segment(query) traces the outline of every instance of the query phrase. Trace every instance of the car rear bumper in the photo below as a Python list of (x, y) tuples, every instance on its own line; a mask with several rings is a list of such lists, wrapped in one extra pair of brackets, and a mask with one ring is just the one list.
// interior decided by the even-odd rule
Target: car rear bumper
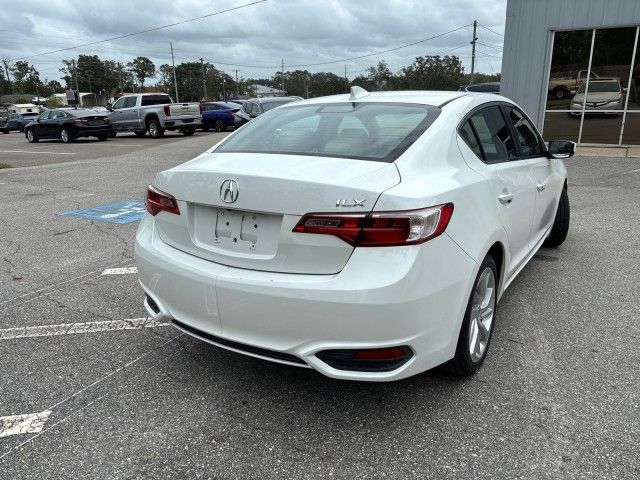
[(104, 127), (96, 127), (78, 128), (73, 132), (74, 137), (80, 137), (101, 136), (107, 136), (111, 134), (114, 130), (112, 126)]
[(197, 127), (201, 126), (202, 122), (201, 117), (187, 117), (183, 118), (169, 118), (165, 119), (164, 124), (164, 128), (172, 128), (187, 127), (192, 126)]
[[(178, 328), (201, 339), (225, 348), (256, 357), (293, 365), (311, 367), (330, 377), (355, 380), (386, 381), (401, 379), (436, 366), (452, 358), (477, 265), (445, 234), (421, 246), (356, 249), (343, 271), (333, 275), (308, 275), (275, 273), (234, 268), (214, 263), (182, 252), (162, 242), (155, 229), (153, 216), (145, 215), (136, 236), (135, 252), (141, 286), (152, 301), (153, 307), (145, 300), (148, 313), (156, 319), (176, 320)], [(336, 369), (319, 359), (316, 353), (326, 350), (394, 347), (408, 345), (414, 355), (395, 371), (369, 372)]]

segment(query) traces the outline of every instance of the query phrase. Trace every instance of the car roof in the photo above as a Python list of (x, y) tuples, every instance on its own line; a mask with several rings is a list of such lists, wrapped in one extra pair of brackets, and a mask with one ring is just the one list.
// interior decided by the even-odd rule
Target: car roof
[[(471, 92), (447, 91), (424, 91), (417, 90), (413, 91), (394, 91), (370, 92), (365, 96), (358, 99), (357, 102), (384, 102), (413, 103), (438, 106), (442, 106), (458, 98), (465, 96), (475, 94)], [(336, 102), (348, 102), (352, 101), (349, 94), (335, 95), (304, 100), (304, 104), (325, 103), (329, 101)]]

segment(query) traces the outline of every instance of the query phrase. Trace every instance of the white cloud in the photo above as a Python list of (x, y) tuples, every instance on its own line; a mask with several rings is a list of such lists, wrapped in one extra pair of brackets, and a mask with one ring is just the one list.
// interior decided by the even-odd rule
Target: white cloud
[[(506, 1), (450, 0), (446, 2), (435, 0), (269, 0), (263, 3), (220, 15), (145, 34), (59, 53), (30, 58), (43, 77), (59, 78), (60, 59), (76, 57), (79, 52), (126, 62), (137, 55), (148, 56), (157, 64), (170, 63), (169, 41), (173, 41), (177, 62), (204, 58), (226, 72), (238, 68), (241, 76), (272, 76), (283, 58), (287, 65), (322, 62), (366, 54), (406, 44), (469, 24), (475, 19), (499, 32), (503, 31)], [(113, 0), (90, 2), (79, 0), (51, 0), (47, 2), (23, 0), (0, 12), (0, 31), (3, 37), (1, 57), (13, 59), (138, 31), (199, 16), (243, 4), (250, 0), (216, 1), (158, 0), (132, 3)], [(469, 66), (471, 29), (467, 27), (447, 36), (394, 52), (343, 63), (307, 68), (311, 71), (332, 71), (343, 74), (345, 65), (351, 77), (380, 60), (385, 60), (394, 70), (409, 63), (418, 55), (451, 53), (459, 55), (465, 65)], [(493, 46), (479, 48), (478, 70), (490, 73), (500, 70), (502, 38), (482, 29), (478, 31), (482, 42)], [(253, 68), (219, 65), (218, 62), (247, 65), (273, 65), (273, 68)]]

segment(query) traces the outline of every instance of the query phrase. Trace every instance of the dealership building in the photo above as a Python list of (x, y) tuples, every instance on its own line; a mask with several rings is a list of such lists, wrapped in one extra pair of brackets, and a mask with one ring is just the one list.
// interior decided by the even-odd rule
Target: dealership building
[(537, 124), (546, 140), (557, 138), (573, 140), (582, 144), (615, 145), (640, 145), (640, 0), (508, 0), (507, 8), (501, 86), (501, 93), (519, 103)]

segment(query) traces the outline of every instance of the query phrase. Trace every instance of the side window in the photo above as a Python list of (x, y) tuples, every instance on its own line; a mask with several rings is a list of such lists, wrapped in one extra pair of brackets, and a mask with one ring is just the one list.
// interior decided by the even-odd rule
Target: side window
[(129, 108), (134, 107), (136, 106), (137, 98), (138, 97), (131, 95), (133, 96), (129, 96), (125, 97), (125, 103), (124, 108)]
[(113, 104), (112, 109), (117, 110), (115, 109), (120, 109), (124, 107), (126, 99), (126, 97), (122, 97), (119, 99)]
[(253, 103), (252, 106), (251, 113), (259, 115), (262, 112), (258, 103)]
[(538, 137), (532, 125), (524, 116), (521, 112), (513, 108), (508, 108), (509, 116), (510, 120), (513, 122), (517, 135), (517, 141), (520, 147), (521, 156), (529, 156), (542, 155), (543, 150)]
[(506, 123), (498, 106), (496, 105), (484, 108), (473, 114), (469, 121), (470, 121), (477, 135), (486, 162), (491, 163), (506, 161), (517, 157), (515, 146)]
[(48, 120), (51, 112), (51, 110), (46, 110), (39, 115), (38, 120), (40, 122)]
[(481, 159), (483, 159), (483, 154), (472, 126), (469, 119), (462, 127), (460, 130), (460, 134), (461, 136), (473, 152)]

